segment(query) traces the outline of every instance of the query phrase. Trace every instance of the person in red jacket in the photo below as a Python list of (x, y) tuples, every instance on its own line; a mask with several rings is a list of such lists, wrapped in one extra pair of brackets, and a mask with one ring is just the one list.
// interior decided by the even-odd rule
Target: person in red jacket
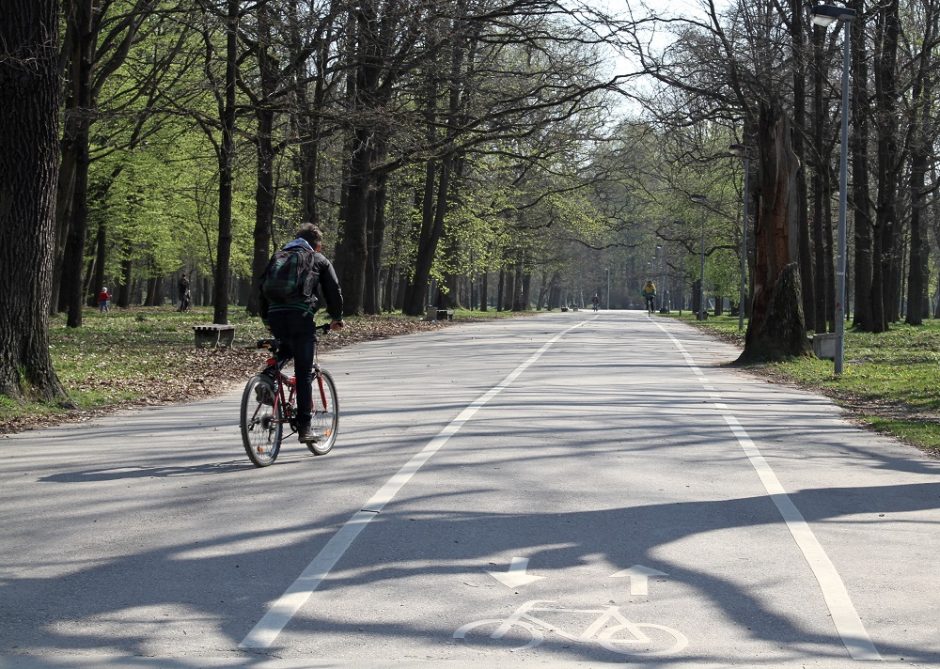
[(105, 312), (109, 311), (111, 295), (107, 287), (103, 287), (98, 295), (98, 304), (100, 312)]

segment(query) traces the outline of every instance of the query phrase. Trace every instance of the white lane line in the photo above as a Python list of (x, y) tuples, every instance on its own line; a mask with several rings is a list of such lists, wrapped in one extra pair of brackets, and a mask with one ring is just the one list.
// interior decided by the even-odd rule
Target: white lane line
[(571, 331), (589, 322), (583, 321), (557, 334), (517, 367), (499, 383), (468, 405), (421, 450), (399, 469), (363, 506), (361, 510), (353, 515), (327, 543), (283, 594), (271, 604), (267, 612), (242, 641), (238, 647), (242, 649), (268, 649), (296, 613), (308, 600), (357, 537), (432, 456), (440, 450), (454, 434), (486, 404), (510, 385), (554, 344)]
[[(777, 508), (815, 577), (819, 585), (835, 626), (848, 652), (853, 659), (881, 661), (881, 656), (871, 640), (853, 604), (840, 575), (799, 510), (788, 495), (768, 463), (735, 416), (728, 412), (727, 406), (721, 403), (714, 403), (715, 408), (719, 411), (755, 470), (765, 490)], [(701, 380), (704, 376), (678, 339), (657, 322), (657, 327), (666, 334), (683, 356), (688, 364)]]

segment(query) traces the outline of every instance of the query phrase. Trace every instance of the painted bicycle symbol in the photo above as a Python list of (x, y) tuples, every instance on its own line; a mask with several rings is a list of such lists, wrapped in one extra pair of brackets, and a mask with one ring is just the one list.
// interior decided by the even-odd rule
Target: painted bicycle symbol
[[(501, 640), (515, 628), (529, 639), (512, 650), (522, 650), (535, 647), (544, 642), (547, 632), (576, 643), (596, 644), (612, 652), (630, 655), (666, 655), (681, 652), (688, 644), (688, 639), (679, 631), (653, 623), (636, 623), (629, 620), (622, 614), (617, 606), (607, 606), (596, 609), (573, 609), (542, 605), (552, 604), (554, 600), (532, 600), (524, 603), (507, 619), (482, 619), (465, 624), (455, 631), (453, 638), (467, 640), (469, 634), (486, 636), (484, 630), (496, 625), (495, 630), (485, 638)], [(567, 631), (535, 615), (548, 613), (555, 614), (598, 614), (597, 618), (578, 634)]]

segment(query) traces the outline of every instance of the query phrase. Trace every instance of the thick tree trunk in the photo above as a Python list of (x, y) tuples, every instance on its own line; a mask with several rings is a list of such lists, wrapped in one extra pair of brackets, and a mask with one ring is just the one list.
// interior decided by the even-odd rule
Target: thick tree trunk
[(131, 253), (130, 244), (125, 240), (123, 247), (123, 259), (121, 263), (121, 281), (120, 288), (118, 292), (117, 307), (126, 308), (130, 306), (133, 278), (133, 262), (130, 257)]
[(873, 271), (871, 296), (872, 302), (872, 332), (882, 332), (887, 330), (892, 310), (892, 274), (895, 270), (895, 251), (897, 219), (898, 154), (896, 112), (897, 104), (896, 65), (899, 26), (897, 0), (888, 0), (880, 9), (878, 17), (878, 36), (876, 41), (881, 47), (877, 53), (875, 66), (876, 114), (878, 129), (877, 154), (877, 172), (878, 193), (877, 197)]
[(826, 240), (831, 238), (831, 226), (829, 202), (831, 197), (830, 170), (831, 153), (826, 142), (826, 101), (824, 97), (823, 82), (827, 70), (826, 65), (829, 60), (824, 57), (823, 50), (825, 33), (822, 27), (816, 26), (813, 33), (813, 52), (814, 56), (813, 79), (813, 144), (815, 148), (815, 156), (812, 182), (813, 198), (813, 216), (812, 235), (814, 250), (814, 328), (815, 332), (825, 332), (832, 319), (834, 304), (829, 300), (832, 296), (829, 287), (833, 274), (831, 262), (831, 249)]
[(387, 175), (383, 173), (377, 176), (375, 186), (370, 197), (367, 237), (368, 249), (364, 311), (368, 314), (376, 314), (380, 313), (381, 264), (386, 228)]
[[(271, 139), (274, 117), (273, 111), (260, 108), (256, 114), (258, 120), (257, 153), (256, 201), (255, 222), (253, 238), (252, 273), (253, 284), (257, 284), (266, 267), (271, 255), (271, 245), (275, 200), (273, 173), (274, 167), (274, 151)], [(249, 314), (255, 316), (259, 315), (260, 297), (257, 290), (249, 290), (247, 295), (246, 309)]]
[(0, 282), (5, 288), (0, 295), (0, 394), (14, 399), (27, 398), (66, 402), (66, 394), (55, 373), (49, 351), (48, 317), (55, 247), (55, 197), (58, 173), (59, 149), (58, 141), (60, 89), (58, 75), (57, 3), (52, 0), (6, 0), (0, 28), (0, 89), (4, 94), (4, 102), (0, 107)]
[[(814, 252), (807, 213), (808, 203), (805, 163), (804, 136), (806, 129), (806, 89), (805, 42), (803, 18), (804, 14), (802, 0), (791, 0), (791, 16), (790, 25), (793, 54), (793, 133), (792, 137), (793, 149), (800, 162), (795, 178), (797, 203), (795, 215), (798, 232), (799, 261), (804, 315), (807, 329), (816, 330), (815, 293), (813, 254)], [(822, 248), (816, 246), (815, 253), (822, 254)]]
[(555, 272), (551, 278), (549, 292), (547, 308), (550, 310), (557, 308), (561, 306), (561, 299), (560, 282), (561, 278), (559, 273)]
[(64, 277), (67, 250), (67, 246), (74, 243), (69, 237), (76, 197), (77, 180), (79, 171), (84, 169), (87, 184), (88, 142), (91, 91), (90, 80), (91, 64), (96, 37), (92, 29), (92, 0), (80, 0), (69, 5), (65, 17), (67, 56), (65, 107), (63, 117), (62, 151), (57, 190), (54, 274), (51, 303), (53, 311), (67, 311), (70, 297), (69, 284), (72, 279)]
[(353, 153), (351, 160), (341, 243), (337, 245), (336, 258), (336, 269), (343, 289), (344, 299), (344, 313), (349, 316), (362, 314), (365, 285), (366, 265), (368, 261), (367, 224), (369, 198), (373, 177), (371, 170), (371, 152), (370, 148), (371, 129), (356, 128)]
[(354, 118), (348, 182), (345, 197), (342, 235), (336, 254), (336, 268), (344, 292), (344, 311), (347, 316), (363, 314), (368, 256), (368, 205), (375, 176), (372, 171), (376, 156), (374, 147), (376, 111), (384, 100), (379, 94), (383, 47), (388, 49), (390, 44), (382, 44), (381, 39), (389, 37), (380, 30), (377, 2), (365, 2), (359, 4), (351, 15), (355, 20), (355, 77), (350, 77), (348, 97)]
[(798, 266), (793, 259), (794, 235), (798, 234), (796, 227), (796, 189), (795, 178), (799, 160), (792, 150), (789, 125), (779, 106), (762, 105), (758, 127), (759, 169), (759, 203), (755, 227), (756, 256), (754, 278), (754, 296), (744, 350), (738, 362), (779, 359), (807, 354), (809, 350), (803, 316)]
[(260, 312), (260, 300), (259, 291), (253, 288), (265, 269), (271, 253), (271, 240), (275, 207), (274, 170), (275, 151), (272, 138), (276, 112), (270, 101), (277, 86), (276, 64), (272, 60), (268, 50), (271, 42), (270, 7), (261, 4), (258, 8), (258, 43), (256, 49), (261, 91), (260, 99), (255, 106), (255, 115), (258, 124), (256, 138), (256, 200), (251, 279), (243, 300), (249, 315), (257, 316)]
[[(447, 136), (448, 142), (441, 163), (435, 218), (430, 228), (423, 224), (415, 270), (414, 291), (419, 293), (425, 284), (432, 268), (438, 245), (444, 230), (444, 222), (451, 196), (451, 179), (456, 171), (455, 182), (459, 180), (460, 167), (451, 142), (456, 135), (461, 101), (462, 83), (460, 74), (462, 70), (466, 44), (461, 43), (453, 46), (451, 52), (448, 104), (447, 113)], [(438, 75), (432, 71), (428, 75), (425, 117), (428, 124), (428, 138), (432, 143), (438, 134), (435, 125), (438, 83)], [(418, 307), (416, 296), (413, 295), (406, 308), (411, 315), (418, 315), (410, 310)]]
[(68, 229), (62, 268), (60, 290), (63, 303), (67, 305), (68, 312), (67, 325), (71, 327), (80, 327), (82, 323), (83, 296), (82, 286), (85, 246), (88, 223), (87, 193), (89, 161), (89, 132), (92, 114), (92, 97), (91, 72), (96, 40), (93, 17), (93, 4), (91, 0), (81, 0), (74, 4), (74, 14), (68, 19), (75, 22), (74, 47), (70, 57), (70, 97), (75, 103), (70, 116), (64, 123), (68, 134), (62, 139), (70, 160), (74, 160), (72, 182), (70, 218), (66, 224)]
[[(308, 100), (308, 80), (302, 76), (293, 90), (298, 112), (290, 117), (296, 125), (298, 135), (297, 170), (300, 183), (299, 191), (304, 221), (320, 225), (317, 198), (317, 190), (319, 163), (319, 148), (322, 112), (324, 108), (326, 62), (329, 40), (324, 39), (313, 60), (314, 76), (314, 91), (312, 100)], [(287, 10), (289, 18), (289, 46), (291, 62), (298, 63), (306, 60), (306, 36), (301, 35), (301, 27), (305, 25), (305, 13), (296, 0), (290, 0)], [(350, 39), (349, 44), (351, 48), (355, 40)]]
[(868, 155), (869, 131), (868, 55), (866, 47), (865, 8), (864, 0), (853, 0), (850, 4), (857, 14), (852, 31), (852, 95), (852, 110), (850, 143), (852, 166), (851, 204), (854, 216), (854, 326), (863, 331), (874, 331), (874, 319), (872, 305), (873, 268), (875, 263), (869, 182), (869, 159)]
[[(927, 296), (927, 277), (929, 277), (929, 267), (927, 262), (928, 246), (927, 232), (925, 221), (927, 211), (926, 174), (930, 161), (928, 136), (926, 126), (932, 88), (930, 78), (927, 72), (928, 62), (922, 61), (920, 70), (921, 76), (915, 81), (912, 94), (913, 126), (913, 145), (911, 153), (911, 172), (909, 178), (909, 185), (911, 205), (910, 228), (910, 252), (908, 282), (908, 302), (905, 322), (911, 325), (922, 325), (924, 316), (929, 314), (929, 308), (924, 310), (925, 302), (929, 303)], [(922, 59), (929, 59), (926, 53)]]
[(521, 262), (520, 265), (520, 271), (522, 274), (520, 297), (517, 311), (521, 311), (528, 310), (529, 306), (531, 303), (531, 289), (532, 275), (530, 271), (523, 269)]
[(233, 179), (235, 151), (234, 138), (236, 119), (237, 35), (240, 0), (227, 0), (226, 33), (226, 70), (224, 100), (221, 112), (222, 132), (222, 140), (219, 153), (219, 181), (218, 232), (213, 303), (214, 309), (213, 324), (227, 324), (229, 296), (230, 262), (232, 235), (232, 213)]
[[(415, 261), (414, 274), (409, 279), (402, 310), (405, 314), (415, 316), (421, 315), (424, 311), (427, 300), (426, 295), (427, 283), (430, 272), (430, 264), (427, 270), (424, 269), (425, 259), (422, 255), (423, 250), (419, 241), (418, 253)], [(426, 162), (424, 184), (421, 200), (422, 213), (420, 230), (418, 239), (422, 240), (430, 237), (434, 222), (434, 188), (437, 172), (437, 161), (431, 159)], [(428, 133), (433, 133), (433, 128), (429, 122)], [(421, 277), (418, 276), (420, 270)]]

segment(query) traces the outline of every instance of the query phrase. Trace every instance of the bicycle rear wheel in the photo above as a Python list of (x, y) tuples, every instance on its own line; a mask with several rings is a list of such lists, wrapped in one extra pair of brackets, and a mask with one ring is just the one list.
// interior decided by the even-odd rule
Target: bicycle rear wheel
[(259, 374), (251, 378), (245, 388), (241, 402), (240, 423), (243, 445), (249, 458), (256, 467), (264, 467), (273, 464), (278, 455), (282, 439), (283, 425), (280, 417), (281, 411), (272, 381), (269, 377)]
[(334, 382), (329, 372), (321, 368), (318, 374), (315, 374), (312, 385), (312, 393), (311, 428), (319, 438), (315, 441), (307, 442), (308, 449), (315, 455), (325, 455), (330, 452), (335, 443), (338, 431), (339, 411), (338, 398)]

